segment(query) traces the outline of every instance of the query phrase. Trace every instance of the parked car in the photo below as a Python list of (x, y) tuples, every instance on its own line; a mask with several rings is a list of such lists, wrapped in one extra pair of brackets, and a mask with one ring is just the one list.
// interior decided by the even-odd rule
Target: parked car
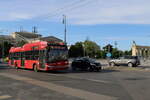
[(95, 61), (94, 59), (88, 58), (82, 57), (84, 58), (78, 58), (72, 61), (71, 67), (72, 65), (72, 70), (76, 70), (79, 69), (84, 70), (95, 71), (99, 71), (103, 68), (101, 68), (101, 64), (100, 63)]
[(120, 65), (128, 65), (130, 67), (135, 67), (139, 65), (140, 65), (140, 61), (137, 56), (123, 56), (125, 57), (120, 57), (117, 59), (113, 59), (109, 61), (109, 65), (111, 66)]

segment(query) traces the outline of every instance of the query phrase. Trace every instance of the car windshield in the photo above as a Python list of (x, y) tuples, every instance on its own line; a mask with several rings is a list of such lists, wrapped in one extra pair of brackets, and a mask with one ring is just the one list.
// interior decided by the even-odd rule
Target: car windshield
[(91, 59), (90, 57), (89, 62), (94, 63), (97, 61), (95, 59)]
[(88, 61), (92, 63), (95, 63), (97, 61), (95, 59), (89, 58), (80, 58), (87, 61)]

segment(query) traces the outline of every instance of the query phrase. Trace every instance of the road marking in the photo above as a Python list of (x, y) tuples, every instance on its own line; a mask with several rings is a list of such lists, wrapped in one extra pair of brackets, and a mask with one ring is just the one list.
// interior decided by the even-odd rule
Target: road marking
[(101, 83), (109, 83), (113, 84), (110, 82), (102, 80), (90, 79), (85, 78), (81, 78), (77, 76), (71, 76), (61, 75), (63, 74), (59, 75), (55, 74), (51, 74), (49, 75), (57, 76), (61, 76), (69, 78), (77, 79), (90, 81)]
[(6, 77), (21, 81), (25, 81), (24, 82), (39, 86), (45, 88), (61, 93), (72, 96), (80, 98), (86, 100), (117, 100), (117, 98), (115, 97), (108, 96), (100, 94), (90, 92), (78, 89), (67, 87), (59, 85), (58, 85), (48, 82), (41, 81), (26, 77), (16, 75), (12, 74), (4, 73), (0, 73), (0, 75)]
[(89, 79), (85, 79), (87, 80), (95, 82), (104, 83), (109, 83), (111, 82), (101, 80)]
[(11, 96), (7, 95), (2, 95), (1, 97), (0, 95), (0, 100), (11, 98)]

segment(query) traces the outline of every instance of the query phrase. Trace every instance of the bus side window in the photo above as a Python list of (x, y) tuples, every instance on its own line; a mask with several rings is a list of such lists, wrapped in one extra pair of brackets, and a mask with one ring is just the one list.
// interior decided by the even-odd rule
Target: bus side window
[(27, 52), (26, 50), (25, 55), (25, 59), (28, 60), (29, 60), (28, 50)]
[(34, 50), (30, 53), (32, 53), (32, 60), (38, 60), (38, 50)]

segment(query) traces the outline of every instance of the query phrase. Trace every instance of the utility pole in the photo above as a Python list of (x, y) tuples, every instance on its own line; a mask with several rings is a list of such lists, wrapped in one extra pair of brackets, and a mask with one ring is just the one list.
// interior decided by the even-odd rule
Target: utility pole
[(22, 32), (23, 32), (23, 26), (20, 26), (19, 31)]
[(118, 44), (116, 40), (115, 42), (114, 45), (115, 43), (115, 47), (117, 50), (117, 46)]
[(64, 43), (67, 44), (66, 39), (67, 28), (66, 27), (66, 15), (63, 15), (63, 23), (65, 27), (64, 32)]
[(35, 25), (32, 29), (32, 33), (38, 33), (37, 27)]

